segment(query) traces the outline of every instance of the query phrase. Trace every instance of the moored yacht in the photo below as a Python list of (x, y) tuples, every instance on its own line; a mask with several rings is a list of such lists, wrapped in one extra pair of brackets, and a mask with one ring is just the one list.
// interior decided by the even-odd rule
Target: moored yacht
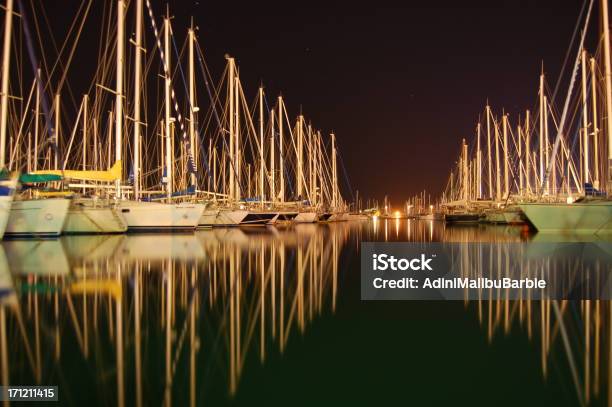
[(157, 232), (180, 231), (193, 231), (198, 225), (203, 212), (205, 208), (204, 204), (184, 203), (168, 203), (137, 201), (126, 201), (119, 201), (118, 207), (120, 214), (126, 223), (128, 232)]
[(58, 237), (62, 232), (70, 204), (70, 200), (63, 198), (43, 198), (39, 199), (17, 199), (13, 201), (4, 237), (18, 237), (22, 238), (39, 237)]
[(519, 205), (522, 210), (529, 221), (539, 232), (552, 233), (585, 234), (612, 234), (612, 201), (605, 199), (584, 199), (570, 204), (566, 203), (524, 203)]
[(245, 218), (241, 221), (240, 226), (262, 226), (272, 224), (276, 222), (279, 216), (279, 212), (273, 211), (262, 211), (250, 210)]
[(96, 198), (76, 198), (71, 201), (64, 226), (63, 232), (67, 234), (84, 234), (107, 233), (124, 233), (128, 228), (125, 218), (120, 215), (116, 205), (106, 201), (100, 201)]
[(317, 212), (313, 211), (302, 211), (304, 212), (299, 212), (295, 218), (294, 217), (294, 222), (299, 223), (310, 223), (317, 222), (318, 218), (318, 216)]

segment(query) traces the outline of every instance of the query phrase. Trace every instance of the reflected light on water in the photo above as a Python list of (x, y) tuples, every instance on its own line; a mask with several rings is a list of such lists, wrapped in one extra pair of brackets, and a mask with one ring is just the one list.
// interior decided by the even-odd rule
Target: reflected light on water
[[(291, 345), (291, 338), (302, 335), (320, 317), (333, 315), (343, 294), (343, 280), (360, 278), (358, 270), (347, 268), (359, 253), (359, 242), (392, 240), (466, 242), (517, 242), (533, 238), (517, 227), (446, 227), (443, 222), (391, 219), (379, 219), (368, 223), (348, 222), (325, 225), (299, 225), (282, 228), (213, 229), (185, 235), (129, 235), (64, 237), (46, 241), (5, 241), (0, 247), (0, 348), (2, 384), (38, 384), (61, 383), (60, 394), (78, 404), (84, 404), (94, 394), (98, 404), (144, 406), (164, 400), (164, 405), (197, 405), (217, 391), (230, 398), (240, 391), (241, 376), (256, 363), (265, 365), (272, 356), (281, 357)], [(606, 301), (534, 301), (524, 298), (516, 301), (473, 301), (466, 304), (483, 327), (483, 333), (493, 345), (498, 335), (526, 335), (538, 348), (543, 377), (550, 376), (551, 359), (561, 354), (582, 405), (597, 400), (612, 400), (608, 394), (612, 378), (611, 303)], [(496, 265), (498, 270), (506, 267), (509, 254), (504, 245), (496, 245), (498, 251), (486, 258), (480, 250), (462, 257), (466, 273), (484, 262)], [(544, 265), (526, 264), (524, 273), (541, 272)], [(94, 372), (86, 377), (80, 372)]]
[[(70, 380), (78, 381), (71, 366), (90, 366), (98, 371), (96, 386), (104, 390), (100, 404), (123, 405), (145, 405), (162, 398), (167, 406), (183, 399), (177, 394), (175, 382), (188, 383), (188, 403), (194, 406), (200, 394), (202, 381), (220, 374), (225, 376), (229, 395), (236, 393), (249, 354), (254, 353), (263, 364), (270, 352), (283, 353), (292, 335), (304, 331), (322, 313), (335, 311), (337, 297), (339, 254), (347, 240), (349, 223), (328, 226), (302, 225), (293, 228), (264, 230), (216, 229), (183, 235), (137, 235), (69, 237), (46, 241), (9, 241), (0, 246), (0, 277), (1, 291), (0, 322), (2, 369), (2, 383), (56, 383), (64, 376), (64, 390), (76, 393), (77, 388), (68, 390)], [(159, 376), (164, 377), (159, 387), (153, 386)], [(134, 383), (133, 389), (127, 389), (127, 383)]]

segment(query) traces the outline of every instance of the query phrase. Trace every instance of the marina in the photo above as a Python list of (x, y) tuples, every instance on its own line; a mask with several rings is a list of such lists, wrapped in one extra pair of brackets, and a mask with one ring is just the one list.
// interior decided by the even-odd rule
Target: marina
[(0, 0), (1, 69), (0, 76), (0, 402), (7, 406), (30, 400), (69, 406), (326, 405), (612, 406), (612, 63), (608, 0), (537, 1), (520, 6), (500, 2), (382, 5), (242, 3), (143, 0), (81, 1)]

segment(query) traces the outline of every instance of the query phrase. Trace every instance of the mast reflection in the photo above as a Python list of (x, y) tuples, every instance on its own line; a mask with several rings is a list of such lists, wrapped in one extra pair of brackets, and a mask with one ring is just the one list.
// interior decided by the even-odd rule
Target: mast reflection
[[(283, 229), (215, 229), (184, 235), (161, 235), (70, 237), (41, 242), (19, 241), (4, 242), (1, 254), (0, 350), (2, 354), (2, 382), (14, 384), (64, 382), (62, 398), (81, 402), (80, 397), (88, 397), (78, 387), (80, 369), (95, 372), (93, 392), (101, 404), (143, 406), (162, 399), (165, 406), (188, 404), (193, 406), (205, 398), (213, 383), (223, 382), (230, 396), (237, 392), (242, 374), (253, 355), (263, 364), (271, 353), (283, 354), (292, 335), (303, 333), (324, 312), (334, 312), (337, 300), (339, 256), (348, 239), (350, 226), (346, 223), (324, 226), (304, 225)], [(21, 335), (15, 335), (14, 324), (20, 325)]]

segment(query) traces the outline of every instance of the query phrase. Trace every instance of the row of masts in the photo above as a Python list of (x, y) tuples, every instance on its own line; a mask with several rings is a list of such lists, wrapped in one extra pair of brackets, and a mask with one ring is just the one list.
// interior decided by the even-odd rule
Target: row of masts
[[(598, 114), (601, 102), (598, 97), (598, 77), (595, 57), (587, 58), (587, 51), (581, 52), (582, 68), (581, 104), (575, 107), (581, 110), (581, 122), (578, 130), (577, 153), (573, 152), (574, 142), (562, 133), (559, 151), (553, 158), (553, 146), (559, 120), (547, 94), (544, 73), (540, 75), (537, 112), (535, 118), (530, 109), (526, 110), (523, 117), (518, 117), (516, 124), (512, 125), (509, 113), (503, 112), (500, 118), (495, 116), (489, 103), (484, 108), (484, 120), (477, 122), (475, 140), (471, 155), (467, 141), (463, 140), (458, 164), (449, 178), (447, 201), (490, 201), (499, 203), (511, 200), (531, 200), (543, 197), (556, 198), (584, 194), (586, 183), (598, 190), (602, 185), (602, 179), (606, 172), (604, 165), (605, 142), (600, 133), (602, 119)], [(545, 176), (550, 167), (550, 177)]]
[[(584, 33), (581, 41), (569, 90), (562, 113), (557, 112), (547, 87), (545, 73), (541, 73), (539, 79), (538, 99), (535, 116), (529, 109), (513, 123), (508, 112), (502, 112), (501, 117), (495, 115), (488, 101), (484, 110), (484, 120), (478, 120), (471, 152), (467, 142), (463, 139), (458, 163), (451, 172), (443, 200), (467, 205), (471, 202), (486, 201), (498, 204), (519, 201), (556, 200), (565, 201), (595, 191), (611, 192), (612, 124), (607, 118), (612, 117), (612, 80), (610, 58), (610, 47), (607, 0), (602, 0), (603, 32), (600, 50), (591, 55), (584, 47)], [(580, 92), (572, 99), (573, 82), (579, 83)]]
[[(338, 182), (337, 142), (333, 132), (327, 137), (300, 113), (292, 124), (283, 97), (278, 95), (276, 104), (269, 109), (263, 85), (258, 90), (253, 107), (248, 105), (235, 59), (229, 56), (222, 80), (212, 81), (192, 22), (186, 36), (187, 78), (183, 77), (181, 54), (177, 50), (168, 11), (159, 29), (149, 0), (136, 0), (129, 5), (134, 8), (134, 34), (128, 41), (133, 47), (133, 58), (129, 65), (125, 47), (127, 4), (125, 0), (109, 4), (110, 10), (115, 6), (116, 32), (106, 33), (109, 40), (114, 38), (115, 50), (105, 42), (91, 88), (96, 95), (84, 94), (68, 140), (62, 137), (61, 126), (66, 117), (60, 114), (62, 103), (60, 84), (54, 94), (51, 112), (41, 112), (40, 106), (50, 85), (42, 80), (43, 73), (49, 72), (39, 60), (33, 63), (43, 67), (34, 75), (30, 98), (12, 97), (8, 82), (16, 77), (22, 83), (27, 74), (10, 72), (12, 38), (13, 0), (6, 1), (0, 121), (0, 166), (11, 170), (34, 171), (47, 169), (60, 170), (79, 168), (86, 170), (106, 170), (117, 162), (123, 163), (121, 179), (116, 180), (113, 188), (102, 189), (99, 184), (81, 185), (82, 190), (106, 194), (117, 199), (192, 199), (195, 195), (224, 204), (250, 203), (269, 207), (298, 202), (314, 207), (339, 208), (345, 206)], [(146, 93), (155, 79), (149, 74), (156, 59), (160, 66), (160, 77), (163, 84), (163, 100), (151, 100)], [(146, 47), (145, 6), (155, 42), (154, 47)], [(209, 108), (202, 117), (198, 103), (202, 90), (209, 97)], [(109, 58), (114, 52), (115, 61), (114, 89), (110, 89)], [(126, 82), (130, 72), (133, 76), (132, 95)], [(198, 84), (198, 64), (204, 80)], [(58, 65), (68, 70), (58, 55)], [(108, 94), (115, 96), (109, 108)], [(151, 122), (153, 107), (156, 113)]]

